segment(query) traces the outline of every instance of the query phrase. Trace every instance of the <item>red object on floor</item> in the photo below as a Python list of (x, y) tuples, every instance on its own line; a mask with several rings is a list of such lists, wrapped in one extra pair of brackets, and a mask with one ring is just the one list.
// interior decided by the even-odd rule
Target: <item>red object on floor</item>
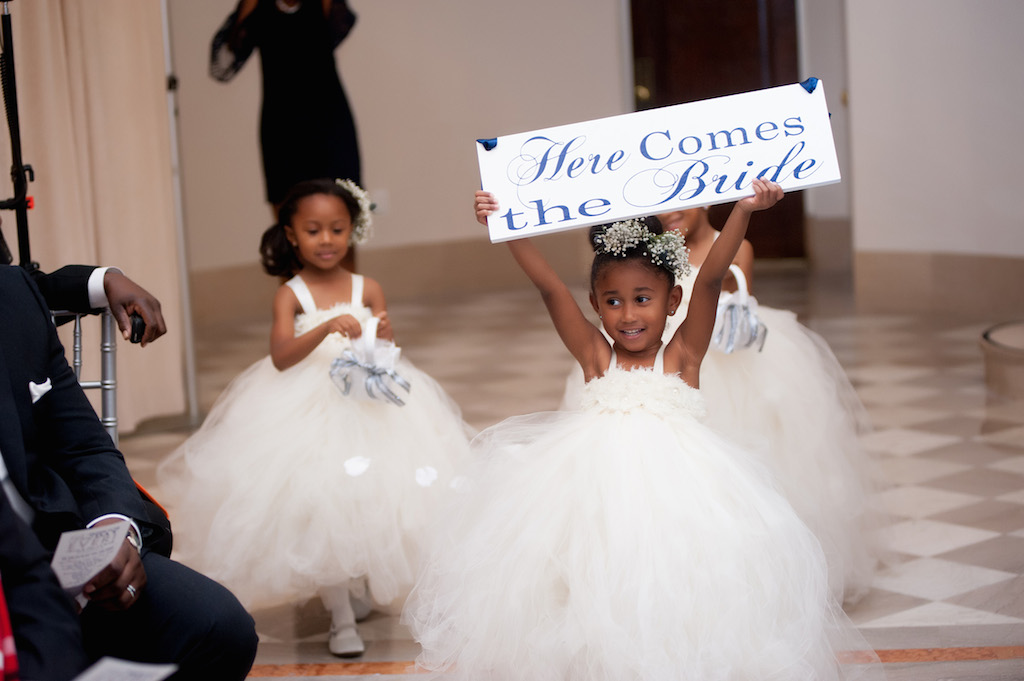
[(5, 599), (2, 588), (2, 580), (0, 580), (0, 680), (5, 681), (18, 681), (18, 663), (16, 653), (13, 628), (12, 628)]

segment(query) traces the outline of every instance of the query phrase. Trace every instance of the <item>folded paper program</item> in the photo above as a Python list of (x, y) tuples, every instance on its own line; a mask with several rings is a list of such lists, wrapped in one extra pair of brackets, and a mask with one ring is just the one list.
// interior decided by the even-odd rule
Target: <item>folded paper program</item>
[(386, 401), (400, 406), (404, 406), (404, 401), (397, 395), (394, 385), (409, 392), (411, 388), (410, 383), (395, 371), (401, 351), (393, 342), (376, 338), (378, 319), (374, 317), (364, 324), (360, 338), (354, 340), (350, 348), (345, 350), (340, 357), (333, 360), (330, 370), (330, 377), (343, 395), (359, 399), (373, 399)]

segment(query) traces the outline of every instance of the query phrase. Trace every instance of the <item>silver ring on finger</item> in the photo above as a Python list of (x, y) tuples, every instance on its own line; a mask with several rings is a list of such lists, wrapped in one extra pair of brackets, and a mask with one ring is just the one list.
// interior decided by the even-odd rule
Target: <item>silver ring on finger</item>
[(137, 596), (137, 591), (135, 587), (130, 584), (126, 586), (126, 590), (130, 595), (133, 601)]

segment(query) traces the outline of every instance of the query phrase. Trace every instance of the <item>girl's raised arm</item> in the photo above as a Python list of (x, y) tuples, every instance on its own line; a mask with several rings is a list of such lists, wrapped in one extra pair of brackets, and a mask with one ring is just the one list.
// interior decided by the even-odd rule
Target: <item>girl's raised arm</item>
[[(586, 319), (570, 291), (533, 242), (526, 238), (505, 242), (517, 263), (539, 291), (557, 331), (567, 349), (585, 368), (590, 364), (596, 350), (601, 344), (607, 345), (598, 329)], [(487, 216), (497, 210), (497, 203), (489, 192), (477, 191), (475, 198), (475, 210), (478, 221), (485, 225)]]
[(692, 290), (686, 318), (677, 331), (676, 336), (681, 342), (689, 362), (699, 364), (707, 351), (713, 331), (719, 296), (722, 288), (722, 283), (744, 240), (750, 217), (753, 212), (770, 208), (782, 198), (783, 192), (778, 184), (756, 178), (753, 183), (754, 195), (740, 200), (733, 209), (719, 236), (713, 244), (698, 273)]

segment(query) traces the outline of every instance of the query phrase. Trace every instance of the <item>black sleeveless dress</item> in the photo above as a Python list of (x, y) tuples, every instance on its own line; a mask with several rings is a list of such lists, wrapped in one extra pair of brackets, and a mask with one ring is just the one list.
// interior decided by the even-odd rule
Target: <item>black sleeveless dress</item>
[(334, 0), (329, 17), (325, 18), (320, 1), (303, 0), (291, 14), (279, 9), (274, 0), (260, 0), (256, 9), (241, 22), (237, 22), (237, 8), (217, 33), (212, 44), (210, 72), (215, 79), (227, 82), (238, 72), (254, 49), (259, 49), (262, 65), (261, 147), (267, 200), (279, 205), (291, 186), (300, 181), (322, 177), (350, 179), (361, 185), (360, 161), (355, 123), (337, 69), (333, 52), (352, 28), (356, 18), (344, 0)]

